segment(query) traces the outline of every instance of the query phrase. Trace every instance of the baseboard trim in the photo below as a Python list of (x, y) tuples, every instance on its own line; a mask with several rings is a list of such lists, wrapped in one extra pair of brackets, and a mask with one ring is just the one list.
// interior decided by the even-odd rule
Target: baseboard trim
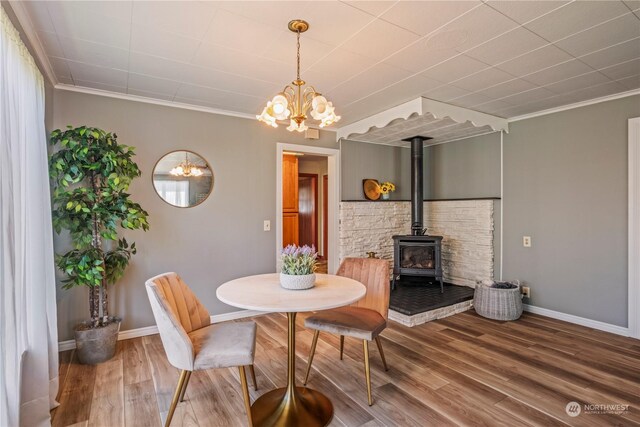
[(595, 329), (615, 334), (630, 337), (630, 332), (628, 328), (623, 327), (602, 322), (577, 316), (560, 312), (539, 307), (526, 304), (523, 304), (524, 311), (544, 316)]
[[(211, 322), (216, 323), (267, 314), (269, 312), (265, 312), (253, 310), (241, 310), (238, 311), (220, 314), (211, 316)], [(158, 332), (157, 326), (153, 326), (143, 327), (119, 332), (118, 337), (118, 341), (157, 334)], [(75, 340), (59, 341), (59, 352), (70, 350), (76, 348)]]

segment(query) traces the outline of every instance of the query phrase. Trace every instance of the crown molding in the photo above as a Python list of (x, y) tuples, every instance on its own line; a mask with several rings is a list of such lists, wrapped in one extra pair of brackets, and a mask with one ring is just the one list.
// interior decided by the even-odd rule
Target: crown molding
[[(212, 114), (228, 116), (252, 120), (256, 122), (256, 115), (254, 114), (240, 112), (209, 107), (151, 98), (135, 95), (122, 93), (66, 84), (58, 83), (53, 87), (56, 89), (68, 91), (125, 100), (150, 104), (195, 111)], [(309, 128), (330, 132), (336, 132), (335, 128), (320, 128), (315, 125), (308, 125)]]
[(135, 95), (108, 91), (84, 87), (65, 84), (55, 84), (55, 89), (94, 95), (137, 102), (189, 110), (213, 114), (229, 116), (246, 119), (250, 119), (255, 121), (255, 115), (251, 114), (221, 109), (211, 107), (201, 106), (171, 101), (163, 100)]
[(640, 88), (627, 91), (588, 100), (552, 108), (510, 118), (507, 119), (509, 123), (528, 119), (559, 112), (582, 107), (600, 103), (623, 98), (636, 95), (640, 95)]
[(44, 70), (41, 70), (47, 77), (50, 83), (54, 86), (58, 85), (58, 81), (41, 42), (38, 37), (34, 27), (28, 14), (24, 7), (24, 2), (19, 0), (9, 0), (8, 2), (11, 9), (15, 15), (29, 44), (33, 51), (32, 54), (35, 54), (37, 63)]

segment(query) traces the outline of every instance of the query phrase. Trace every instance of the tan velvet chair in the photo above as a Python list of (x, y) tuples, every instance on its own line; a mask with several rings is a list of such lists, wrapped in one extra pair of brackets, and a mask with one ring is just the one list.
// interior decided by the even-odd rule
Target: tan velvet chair
[(388, 312), (390, 288), (389, 281), (389, 265), (386, 260), (367, 258), (346, 258), (336, 274), (354, 279), (362, 283), (368, 288), (364, 298), (349, 306), (314, 313), (305, 320), (305, 327), (315, 330), (305, 377), (304, 384), (307, 383), (320, 331), (327, 332), (340, 335), (340, 359), (343, 359), (344, 339), (345, 335), (363, 340), (365, 374), (366, 378), (368, 401), (370, 407), (372, 403), (368, 342), (375, 339), (385, 370), (388, 370), (379, 336), (386, 326)]
[(245, 406), (250, 426), (252, 425), (250, 401), (245, 370), (248, 365), (256, 390), (257, 386), (253, 365), (255, 348), (256, 324), (251, 322), (211, 324), (209, 313), (177, 274), (172, 272), (156, 276), (146, 281), (147, 292), (163, 345), (169, 361), (173, 366), (182, 370), (164, 426), (169, 426), (178, 402), (183, 400), (191, 374), (195, 370), (203, 370), (213, 368), (238, 367), (239, 371)]

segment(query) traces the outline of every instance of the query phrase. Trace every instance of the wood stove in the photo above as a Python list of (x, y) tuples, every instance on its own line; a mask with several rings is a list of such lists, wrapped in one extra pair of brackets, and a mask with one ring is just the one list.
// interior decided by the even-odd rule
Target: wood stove
[(403, 276), (423, 276), (436, 278), (440, 282), (441, 294), (443, 290), (443, 283), (441, 259), (441, 245), (442, 237), (425, 235), (427, 230), (423, 227), (423, 142), (432, 138), (421, 136), (416, 136), (402, 140), (411, 142), (411, 153), (412, 159), (411, 170), (412, 182), (411, 187), (412, 193), (411, 206), (412, 216), (411, 235), (401, 235), (393, 236), (394, 242), (394, 262), (392, 288), (394, 288), (397, 278)]
[(408, 276), (418, 276), (433, 277), (440, 282), (441, 292), (443, 292), (443, 276), (441, 262), (441, 246), (442, 236), (414, 235), (398, 235), (393, 236), (394, 244), (393, 288), (395, 288), (395, 282), (398, 277), (403, 275)]

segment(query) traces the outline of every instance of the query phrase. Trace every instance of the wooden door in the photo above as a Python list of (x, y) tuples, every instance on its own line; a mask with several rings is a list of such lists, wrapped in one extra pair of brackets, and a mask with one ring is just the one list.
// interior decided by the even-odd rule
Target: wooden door
[(294, 155), (283, 155), (282, 166), (282, 183), (283, 187), (282, 192), (282, 200), (283, 212), (298, 212), (298, 158)]
[(283, 213), (283, 247), (292, 244), (299, 246), (299, 220), (298, 213)]
[(300, 245), (305, 245), (318, 247), (318, 236), (317, 232), (318, 224), (318, 175), (314, 174), (300, 173), (298, 177), (298, 202), (299, 224), (299, 239)]
[(324, 175), (323, 178), (323, 240), (323, 255), (324, 259), (328, 259), (328, 207), (329, 203), (328, 194), (328, 175)]

